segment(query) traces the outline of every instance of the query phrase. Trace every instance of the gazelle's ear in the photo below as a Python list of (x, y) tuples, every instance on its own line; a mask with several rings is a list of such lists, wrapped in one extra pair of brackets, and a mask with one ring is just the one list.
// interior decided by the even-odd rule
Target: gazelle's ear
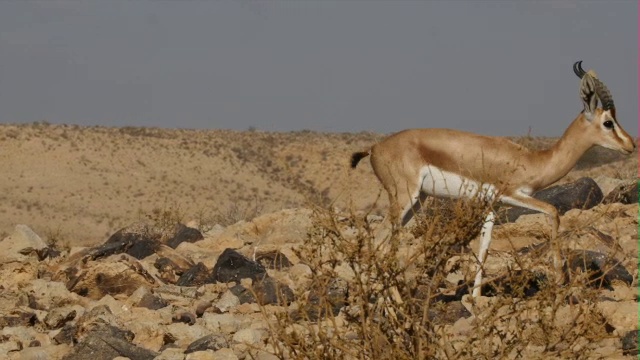
[(582, 77), (580, 86), (579, 95), (584, 105), (584, 114), (586, 118), (590, 121), (592, 120), (597, 106), (598, 100), (596, 93), (594, 78), (588, 73)]

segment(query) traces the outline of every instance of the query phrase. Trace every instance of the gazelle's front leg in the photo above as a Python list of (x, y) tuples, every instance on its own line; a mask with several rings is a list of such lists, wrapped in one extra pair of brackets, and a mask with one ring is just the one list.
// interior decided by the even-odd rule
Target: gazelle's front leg
[(475, 279), (473, 288), (472, 297), (476, 297), (481, 295), (481, 286), (483, 271), (484, 262), (486, 259), (487, 254), (492, 238), (492, 231), (495, 220), (495, 215), (493, 211), (490, 211), (485, 218), (484, 221), (481, 232), (481, 236), (478, 254), (478, 267)]
[(542, 201), (526, 195), (518, 194), (519, 195), (503, 196), (500, 201), (507, 204), (522, 207), (541, 212), (547, 215), (551, 226), (551, 235), (550, 242), (553, 259), (553, 263), (556, 277), (556, 281), (559, 285), (564, 281), (563, 270), (562, 271), (563, 263), (560, 251), (560, 245), (557, 239), (560, 221), (557, 209), (552, 205)]

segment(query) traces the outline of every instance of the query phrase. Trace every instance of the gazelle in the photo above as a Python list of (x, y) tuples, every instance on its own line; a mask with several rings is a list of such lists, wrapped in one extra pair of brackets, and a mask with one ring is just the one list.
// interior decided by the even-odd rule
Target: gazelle
[[(394, 226), (405, 226), (412, 218), (422, 196), (429, 195), (437, 197), (460, 198), (471, 198), (479, 195), (488, 199), (541, 212), (549, 217), (551, 225), (551, 241), (555, 271), (560, 275), (562, 264), (557, 236), (559, 224), (559, 216), (555, 207), (532, 197), (532, 193), (553, 184), (567, 174), (586, 151), (592, 147), (598, 145), (627, 154), (632, 153), (637, 145), (617, 121), (613, 99), (607, 87), (598, 79), (593, 71), (584, 72), (579, 61), (573, 65), (574, 72), (581, 79), (579, 92), (584, 108), (558, 141), (550, 149), (538, 151), (530, 150), (505, 138), (486, 136), (449, 129), (410, 129), (393, 134), (364, 151), (352, 153), (351, 165), (354, 169), (360, 160), (369, 155), (373, 171), (390, 197), (389, 219)], [(486, 216), (478, 253), (479, 267), (474, 281), (473, 297), (479, 296), (482, 277), (482, 267), (492, 238), (491, 234), (495, 216), (491, 209)], [(601, 108), (597, 107), (598, 99), (603, 103)]]

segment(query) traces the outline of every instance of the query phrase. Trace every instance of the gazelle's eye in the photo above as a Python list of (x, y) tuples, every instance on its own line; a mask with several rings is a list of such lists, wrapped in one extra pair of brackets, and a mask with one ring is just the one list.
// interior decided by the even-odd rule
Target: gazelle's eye
[(609, 120), (608, 120), (603, 123), (603, 124), (607, 129), (611, 129), (615, 126), (614, 125), (613, 121)]

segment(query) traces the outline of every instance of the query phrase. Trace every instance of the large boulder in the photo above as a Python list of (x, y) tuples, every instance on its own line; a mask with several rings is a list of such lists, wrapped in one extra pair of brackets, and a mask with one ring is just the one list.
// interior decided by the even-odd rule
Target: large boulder
[(219, 257), (217, 262), (212, 271), (212, 277), (215, 282), (227, 283), (233, 281), (239, 282), (240, 279), (249, 278), (253, 280), (261, 279), (265, 277), (267, 273), (265, 267), (254, 261), (249, 259), (236, 251), (232, 249), (226, 249)]
[[(550, 187), (532, 194), (534, 198), (541, 200), (554, 206), (561, 215), (572, 209), (589, 209), (601, 203), (603, 199), (603, 193), (597, 184), (593, 179), (585, 177), (579, 179), (574, 182)], [(501, 213), (496, 223), (513, 222), (522, 215), (537, 213), (537, 211), (519, 207), (512, 207)]]

